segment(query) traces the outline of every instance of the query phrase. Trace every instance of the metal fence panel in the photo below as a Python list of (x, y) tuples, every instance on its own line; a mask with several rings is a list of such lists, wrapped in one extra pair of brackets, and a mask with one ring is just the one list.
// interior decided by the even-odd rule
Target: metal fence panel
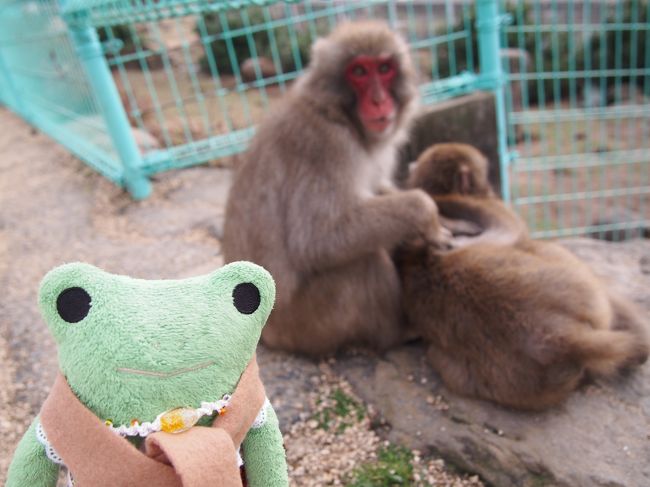
[(476, 87), (474, 40), (468, 3), (451, 0), (402, 2), (387, 0), (344, 1), (338, 0), (280, 0), (198, 1), (182, 0), (148, 1), (14, 0), (0, 6), (0, 81), (5, 87), (7, 76), (19, 87), (15, 98), (3, 97), (3, 102), (72, 149), (118, 184), (126, 185), (137, 198), (147, 196), (149, 189), (144, 177), (165, 170), (197, 164), (243, 151), (257, 124), (309, 62), (309, 48), (316, 37), (326, 34), (344, 19), (377, 18), (387, 20), (408, 39), (422, 77), (421, 93), (424, 104), (469, 92)]
[(512, 23), (503, 30), (503, 45), (509, 48), (508, 131), (509, 142), (513, 157), (511, 162), (512, 200), (516, 208), (527, 220), (536, 237), (587, 235), (616, 239), (637, 235), (650, 224), (650, 16), (650, 3), (644, 0), (604, 1), (568, 1), (550, 0), (527, 3), (502, 2), (502, 10), (508, 14)]
[(650, 138), (650, 3), (646, 0), (540, 0), (520, 3), (503, 0), (361, 0), (236, 0), (228, 1), (180, 0), (8, 0), (0, 4), (0, 101), (71, 149), (108, 178), (128, 188), (135, 197), (146, 197), (150, 190), (147, 177), (161, 171), (205, 162), (244, 151), (260, 117), (267, 113), (309, 62), (309, 47), (316, 37), (327, 34), (342, 19), (383, 18), (408, 39), (421, 79), (420, 91), (424, 105), (481, 89), (493, 90), (497, 104), (503, 194), (526, 219), (536, 237), (550, 237), (585, 234), (620, 238), (637, 234), (650, 223), (650, 176), (648, 151)]

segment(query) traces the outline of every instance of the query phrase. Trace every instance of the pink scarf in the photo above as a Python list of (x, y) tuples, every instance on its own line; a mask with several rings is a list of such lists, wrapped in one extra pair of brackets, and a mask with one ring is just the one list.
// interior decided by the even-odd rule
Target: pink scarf
[(76, 487), (212, 487), (216, 485), (226, 487), (242, 487), (242, 481), (237, 462), (237, 451), (265, 401), (265, 393), (255, 356), (252, 357), (233, 394), (226, 414), (218, 416), (211, 427), (196, 426), (185, 432), (176, 434), (157, 432), (148, 436), (145, 441), (145, 453), (141, 452), (125, 439), (115, 434), (97, 417), (79, 401), (60, 372), (53, 387), (40, 412), (40, 419), (49, 441), (74, 476)]

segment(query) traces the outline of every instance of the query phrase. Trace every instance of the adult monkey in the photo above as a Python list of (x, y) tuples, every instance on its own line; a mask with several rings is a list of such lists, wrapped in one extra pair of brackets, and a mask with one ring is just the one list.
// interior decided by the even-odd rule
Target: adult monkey
[(378, 22), (359, 22), (340, 25), (331, 35), (314, 43), (310, 67), (297, 81), (274, 114), (261, 124), (250, 148), (237, 170), (227, 205), (223, 247), (226, 262), (245, 259), (267, 267), (277, 281), (276, 306), (263, 333), (263, 341), (270, 347), (311, 354), (325, 354), (349, 344), (365, 345), (381, 350), (402, 341), (407, 334), (402, 317), (399, 278), (388, 253), (399, 243), (423, 235), (436, 240), (442, 233), (436, 222), (437, 209), (432, 200), (421, 190), (396, 191), (391, 180), (398, 145), (403, 141), (416, 105), (415, 75), (405, 42), (386, 25)]

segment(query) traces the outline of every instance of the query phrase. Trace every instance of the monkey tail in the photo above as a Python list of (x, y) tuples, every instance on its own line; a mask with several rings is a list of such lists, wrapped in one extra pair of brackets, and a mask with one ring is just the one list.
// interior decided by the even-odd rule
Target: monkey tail
[(581, 332), (573, 335), (570, 339), (572, 354), (585, 365), (586, 370), (591, 374), (598, 376), (610, 376), (634, 366), (641, 365), (648, 358), (648, 344), (635, 334), (625, 330), (600, 329), (602, 330), (586, 329)]

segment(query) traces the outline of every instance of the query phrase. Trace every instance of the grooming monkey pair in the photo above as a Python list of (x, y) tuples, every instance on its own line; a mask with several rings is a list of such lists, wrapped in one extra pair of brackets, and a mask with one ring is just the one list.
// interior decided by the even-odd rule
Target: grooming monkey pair
[(461, 394), (489, 399), (504, 405), (522, 409), (543, 409), (559, 403), (585, 378), (612, 375), (646, 362), (649, 350), (647, 326), (632, 304), (612, 293), (582, 261), (556, 243), (530, 240), (525, 224), (494, 195), (487, 178), (487, 161), (475, 148), (462, 144), (439, 144), (420, 155), (407, 186), (423, 188), (430, 194), (445, 218), (476, 223), (483, 229), (479, 236), (462, 241), (461, 247), (448, 251), (428, 242), (410, 242), (397, 249), (395, 258), (403, 283), (403, 301), (410, 323), (429, 345), (428, 359), (449, 388)]
[[(451, 389), (521, 408), (539, 408), (559, 402), (587, 372), (608, 373), (644, 359), (648, 343), (630, 305), (610, 296), (585, 265), (554, 244), (529, 241), (525, 225), (495, 197), (487, 182), (485, 160), (465, 146), (455, 146), (458, 153), (430, 152), (423, 155), (411, 181), (415, 187), (399, 192), (391, 181), (397, 148), (403, 142), (416, 105), (415, 76), (406, 44), (383, 23), (369, 22), (343, 25), (313, 46), (311, 64), (270, 118), (261, 124), (246, 156), (237, 169), (227, 207), (223, 246), (226, 261), (249, 260), (265, 266), (277, 280), (276, 306), (263, 333), (263, 342), (270, 347), (308, 354), (325, 354), (351, 344), (383, 350), (420, 335), (431, 344), (429, 359)], [(440, 224), (440, 216), (450, 228), (469, 235), (453, 240), (466, 248), (448, 251), (448, 233)], [(406, 243), (418, 240), (429, 244)]]

